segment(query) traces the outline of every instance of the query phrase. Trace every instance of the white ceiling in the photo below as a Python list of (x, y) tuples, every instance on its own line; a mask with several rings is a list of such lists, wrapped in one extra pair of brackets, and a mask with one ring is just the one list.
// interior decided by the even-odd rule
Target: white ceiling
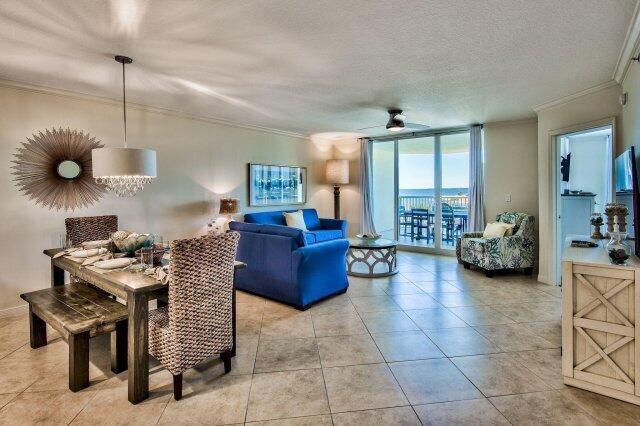
[(409, 121), (426, 124), (434, 128), (535, 116), (530, 107), (610, 81), (637, 0), (449, 0), (437, 1), (309, 0), (179, 1), (94, 0), (0, 1), (0, 78), (118, 99), (121, 93), (119, 65), (110, 58), (115, 54), (127, 54), (136, 60), (127, 72), (129, 101), (189, 113), (306, 134), (334, 131), (347, 131), (387, 123), (387, 106), (402, 107)]

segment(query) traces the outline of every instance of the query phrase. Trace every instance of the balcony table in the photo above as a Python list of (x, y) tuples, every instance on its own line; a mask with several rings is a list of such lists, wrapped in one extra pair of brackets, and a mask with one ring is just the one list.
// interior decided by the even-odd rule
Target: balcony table
[[(64, 272), (68, 272), (81, 280), (91, 284), (121, 299), (126, 300), (129, 314), (128, 329), (128, 398), (131, 403), (136, 404), (146, 399), (149, 394), (148, 311), (148, 302), (168, 293), (168, 284), (164, 284), (158, 281), (153, 277), (140, 273), (118, 270), (102, 273), (83, 266), (79, 263), (64, 256), (53, 259), (54, 255), (63, 249), (46, 249), (43, 253), (51, 258), (51, 286), (64, 285)], [(236, 295), (235, 286), (232, 295), (232, 313), (233, 347), (231, 356), (235, 356), (236, 348)], [(236, 271), (246, 266), (244, 263), (236, 261), (234, 267)]]

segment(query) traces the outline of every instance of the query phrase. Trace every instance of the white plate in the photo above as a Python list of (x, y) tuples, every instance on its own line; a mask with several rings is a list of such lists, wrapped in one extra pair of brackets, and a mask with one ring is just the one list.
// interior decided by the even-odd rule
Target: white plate
[(81, 244), (84, 249), (89, 249), (103, 247), (107, 246), (110, 242), (110, 240), (97, 240), (93, 241), (90, 241), (84, 242)]
[(116, 269), (125, 267), (130, 265), (134, 260), (130, 258), (122, 258), (118, 259), (112, 259), (101, 261), (96, 262), (92, 265), (101, 269)]
[(75, 251), (70, 254), (71, 257), (80, 258), (84, 258), (94, 256), (108, 252), (106, 248), (95, 248), (93, 249), (85, 250), (81, 250)]

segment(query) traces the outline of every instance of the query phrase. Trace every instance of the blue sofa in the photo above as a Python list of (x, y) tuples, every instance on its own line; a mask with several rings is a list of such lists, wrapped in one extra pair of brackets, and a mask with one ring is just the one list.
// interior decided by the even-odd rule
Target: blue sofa
[(327, 297), (345, 292), (348, 287), (345, 263), (346, 253), (349, 245), (346, 239), (346, 221), (330, 219), (319, 219), (315, 209), (303, 209), (304, 217), (308, 232), (287, 226), (282, 211), (275, 211), (245, 214), (245, 222), (231, 222), (229, 226), (231, 230), (238, 231), (241, 236), (238, 249), (237, 260), (247, 263), (247, 267), (236, 272), (236, 288), (282, 302), (303, 310), (308, 308), (311, 304)]

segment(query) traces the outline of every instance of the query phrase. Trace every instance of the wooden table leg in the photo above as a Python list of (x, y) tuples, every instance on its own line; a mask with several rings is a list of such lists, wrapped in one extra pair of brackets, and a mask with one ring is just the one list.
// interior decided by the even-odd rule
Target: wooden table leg
[(30, 348), (35, 349), (47, 345), (47, 335), (46, 324), (41, 318), (34, 314), (32, 310), (31, 305), (29, 305), (29, 313), (30, 335)]
[(146, 399), (149, 394), (149, 365), (148, 342), (148, 305), (149, 299), (147, 294), (143, 292), (131, 292), (127, 291), (127, 303), (129, 315), (128, 322), (128, 398), (131, 403), (136, 404)]
[(52, 286), (64, 285), (65, 271), (62, 269), (56, 266), (55, 267), (52, 260), (51, 267), (51, 286), (54, 287)]
[(116, 323), (116, 330), (110, 333), (111, 343), (110, 353), (111, 361), (111, 371), (117, 374), (127, 369), (127, 365), (128, 327), (128, 320), (124, 320)]

